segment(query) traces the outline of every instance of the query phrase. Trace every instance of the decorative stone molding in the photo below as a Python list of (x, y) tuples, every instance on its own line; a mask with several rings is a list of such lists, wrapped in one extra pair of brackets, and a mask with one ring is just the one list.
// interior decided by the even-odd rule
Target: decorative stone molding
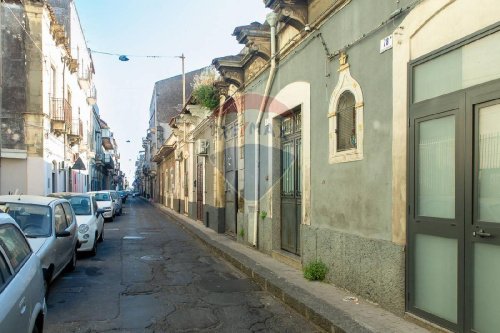
[(265, 6), (271, 9), (275, 12), (281, 14), (280, 20), (283, 24), (290, 25), (297, 29), (297, 30), (302, 31), (308, 22), (308, 0), (265, 0)]
[[(331, 164), (356, 161), (363, 159), (363, 133), (364, 129), (363, 120), (364, 102), (362, 92), (359, 83), (351, 76), (347, 60), (347, 56), (345, 53), (341, 53), (339, 60), (339, 80), (331, 96), (328, 112), (329, 124), (329, 163)], [(339, 99), (342, 94), (347, 91), (352, 93), (355, 99), (356, 121), (356, 148), (344, 151), (337, 151), (337, 121), (336, 116)]]
[(260, 73), (263, 68), (267, 66), (267, 62), (261, 58), (255, 58), (248, 66), (246, 70), (245, 71), (245, 81), (250, 80)]
[(241, 55), (232, 56), (217, 58), (212, 61), (212, 64), (217, 70), (221, 75), (224, 81), (228, 84), (234, 84), (239, 87), (243, 85), (244, 79), (244, 75), (243, 66), (244, 56), (240, 54)]
[(262, 24), (258, 22), (254, 22), (249, 25), (236, 27), (233, 34), (236, 38), (240, 44), (244, 44), (247, 48), (247, 52), (253, 56), (259, 57), (267, 61), (270, 59), (270, 26), (266, 23), (267, 24)]

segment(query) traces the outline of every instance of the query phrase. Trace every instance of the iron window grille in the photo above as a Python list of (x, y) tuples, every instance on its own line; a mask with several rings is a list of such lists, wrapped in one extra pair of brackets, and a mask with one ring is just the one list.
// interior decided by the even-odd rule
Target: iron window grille
[(337, 151), (344, 151), (358, 148), (357, 147), (356, 130), (356, 112), (354, 95), (348, 91), (342, 93), (339, 99), (336, 115), (337, 125), (336, 133), (337, 141)]

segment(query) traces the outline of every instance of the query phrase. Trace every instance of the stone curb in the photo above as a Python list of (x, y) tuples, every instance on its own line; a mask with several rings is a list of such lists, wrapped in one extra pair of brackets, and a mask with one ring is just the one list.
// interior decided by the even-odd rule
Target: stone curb
[(253, 259), (228, 247), (213, 239), (206, 233), (192, 225), (193, 221), (160, 205), (152, 202), (151, 204), (170, 217), (180, 226), (201, 242), (217, 255), (230, 263), (258, 284), (264, 290), (272, 294), (314, 324), (327, 332), (338, 333), (356, 332), (363, 333), (379, 332), (371, 329), (364, 326), (343, 310), (333, 306), (314, 296), (299, 286), (290, 283), (277, 275), (272, 271), (260, 265)]

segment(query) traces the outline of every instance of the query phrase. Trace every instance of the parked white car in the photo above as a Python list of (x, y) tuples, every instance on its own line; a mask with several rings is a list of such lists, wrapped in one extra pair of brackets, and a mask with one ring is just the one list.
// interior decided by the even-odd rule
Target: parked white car
[(97, 203), (98, 208), (103, 210), (102, 216), (109, 221), (113, 221), (115, 217), (116, 213), (115, 212), (115, 205), (112, 198), (111, 197), (111, 193), (108, 192), (110, 191), (97, 191), (93, 192), (88, 192), (88, 193), (93, 195), (94, 196)]
[(97, 202), (95, 198), (95, 195), (87, 193), (78, 193), (63, 192), (59, 193), (53, 193), (48, 196), (63, 198), (69, 201), (75, 213), (78, 227), (78, 237), (80, 245), (77, 252), (89, 252), (93, 255), (97, 255), (97, 243), (103, 241), (104, 222), (104, 218), (102, 215), (105, 211), (98, 208)]
[(0, 196), (0, 210), (7, 213), (14, 219), (26, 236), (30, 245), (33, 250), (41, 260), (47, 291), (50, 283), (66, 268), (70, 271), (74, 270), (76, 266), (78, 241), (76, 217), (70, 204), (67, 200), (58, 198), (39, 196), (19, 195)]
[(44, 282), (40, 259), (34, 254), (21, 230), (9, 215), (0, 212), (0, 332), (20, 332), (25, 333), (42, 332), (47, 309), (45, 299)]

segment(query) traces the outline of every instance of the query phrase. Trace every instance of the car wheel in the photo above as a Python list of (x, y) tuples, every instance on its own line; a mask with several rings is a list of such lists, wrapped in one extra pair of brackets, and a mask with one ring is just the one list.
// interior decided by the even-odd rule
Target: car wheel
[(73, 255), (70, 261), (67, 265), (66, 268), (68, 272), (74, 271), (76, 267), (77, 256), (77, 252), (76, 247), (73, 252)]
[(91, 256), (95, 256), (97, 253), (97, 243), (98, 241), (97, 236), (97, 232), (96, 232), (94, 240), (93, 246), (90, 252)]
[(39, 333), (39, 330), (37, 325), (35, 325), (32, 331), (32, 333)]
[(103, 228), (100, 235), (98, 239), (98, 242), (103, 242), (104, 238), (103, 239), (104, 232), (104, 228)]
[(114, 215), (110, 217), (109, 220), (111, 222), (113, 222), (114, 218)]

